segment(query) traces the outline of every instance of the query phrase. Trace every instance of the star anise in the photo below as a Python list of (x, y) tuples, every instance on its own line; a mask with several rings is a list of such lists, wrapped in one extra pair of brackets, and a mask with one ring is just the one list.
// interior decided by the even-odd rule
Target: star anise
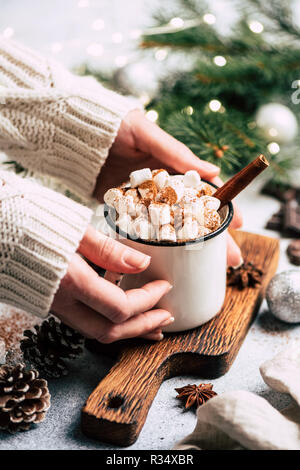
[(185, 401), (185, 408), (188, 409), (194, 406), (197, 408), (211, 398), (218, 394), (212, 390), (213, 386), (210, 382), (207, 384), (200, 384), (197, 386), (196, 384), (190, 385), (185, 386), (180, 388), (175, 388), (178, 394), (176, 398), (180, 399)]
[(261, 269), (257, 268), (252, 262), (246, 262), (248, 263), (243, 263), (240, 267), (236, 268), (229, 267), (227, 270), (227, 286), (235, 286), (241, 290), (247, 287), (254, 287), (257, 285), (261, 284), (262, 277), (264, 273)]

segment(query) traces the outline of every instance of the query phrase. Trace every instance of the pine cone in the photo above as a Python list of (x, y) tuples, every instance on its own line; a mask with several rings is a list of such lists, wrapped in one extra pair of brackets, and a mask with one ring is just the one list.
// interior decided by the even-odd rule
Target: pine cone
[(26, 330), (24, 332), (25, 339), (22, 340), (20, 346), (25, 360), (34, 365), (41, 373), (49, 378), (57, 378), (68, 374), (68, 368), (63, 359), (73, 359), (82, 353), (83, 336), (71, 328), (62, 323), (57, 321), (52, 316), (49, 319), (44, 321), (41, 325), (34, 326), (36, 331)]
[(34, 370), (25, 370), (23, 363), (16, 366), (9, 366), (5, 365), (0, 367), (0, 429), (11, 432), (24, 431), (29, 429), (32, 423), (38, 423), (44, 420), (46, 413), (50, 406), (50, 395), (46, 381), (42, 379), (38, 379), (38, 372)]

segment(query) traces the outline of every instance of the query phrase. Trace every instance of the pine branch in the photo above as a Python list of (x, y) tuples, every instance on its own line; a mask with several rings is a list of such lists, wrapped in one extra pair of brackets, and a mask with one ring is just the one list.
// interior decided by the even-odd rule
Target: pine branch
[(204, 159), (220, 166), (224, 176), (229, 176), (240, 169), (248, 163), (259, 153), (267, 153), (266, 144), (264, 139), (256, 128), (252, 129), (239, 123), (244, 123), (244, 118), (239, 113), (235, 112), (220, 114), (207, 111), (204, 113), (196, 111), (190, 116), (183, 112), (177, 112), (172, 114), (163, 126), (166, 131), (185, 144), (200, 158)]

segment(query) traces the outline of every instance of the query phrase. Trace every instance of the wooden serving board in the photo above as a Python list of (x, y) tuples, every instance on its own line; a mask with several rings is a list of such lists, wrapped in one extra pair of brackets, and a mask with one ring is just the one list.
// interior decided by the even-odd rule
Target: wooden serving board
[(117, 361), (108, 374), (99, 384), (89, 397), (82, 411), (82, 429), (85, 434), (99, 440), (121, 446), (129, 446), (135, 442), (142, 428), (153, 400), (161, 384), (164, 380), (177, 375), (197, 375), (203, 379), (217, 378), (227, 372), (233, 362), (262, 301), (265, 288), (276, 271), (279, 257), (279, 242), (275, 239), (250, 233), (231, 231), (232, 234), (241, 248), (245, 261), (250, 261), (264, 270), (263, 284), (254, 288), (247, 288), (241, 291), (234, 287), (228, 287), (223, 308), (219, 314), (201, 327), (181, 333), (170, 333), (160, 342), (152, 342), (144, 340), (126, 340), (109, 345), (103, 345), (94, 341), (87, 341), (87, 348), (117, 357)]

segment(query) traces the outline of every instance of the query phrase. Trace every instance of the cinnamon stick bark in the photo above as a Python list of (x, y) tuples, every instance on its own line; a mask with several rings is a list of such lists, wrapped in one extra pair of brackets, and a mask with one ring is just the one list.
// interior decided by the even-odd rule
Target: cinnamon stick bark
[(221, 207), (222, 207), (232, 200), (235, 197), (247, 186), (251, 183), (253, 179), (269, 166), (269, 163), (263, 154), (258, 157), (230, 179), (212, 195), (217, 198), (221, 201)]

